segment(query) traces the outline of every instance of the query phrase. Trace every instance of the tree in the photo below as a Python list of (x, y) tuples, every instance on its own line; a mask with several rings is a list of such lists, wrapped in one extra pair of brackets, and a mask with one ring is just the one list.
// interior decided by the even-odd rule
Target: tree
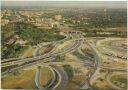
[(63, 67), (67, 74), (69, 78), (68, 77), (69, 81), (71, 81), (74, 75), (73, 76), (73, 71), (72, 67), (68, 64), (64, 65), (63, 66)]

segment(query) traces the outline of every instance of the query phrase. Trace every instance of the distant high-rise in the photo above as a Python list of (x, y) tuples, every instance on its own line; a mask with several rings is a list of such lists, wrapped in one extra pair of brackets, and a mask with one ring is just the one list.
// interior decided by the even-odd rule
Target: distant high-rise
[(107, 18), (107, 9), (106, 8), (102, 11), (104, 11), (104, 18)]

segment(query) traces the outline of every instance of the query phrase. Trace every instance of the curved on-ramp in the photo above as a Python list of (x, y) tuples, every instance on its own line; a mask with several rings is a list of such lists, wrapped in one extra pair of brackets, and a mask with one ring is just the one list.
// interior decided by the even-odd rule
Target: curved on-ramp
[(58, 81), (56, 84), (56, 86), (55, 84), (52, 88), (52, 90), (64, 90), (64, 89), (68, 82), (68, 77), (66, 73), (63, 69), (59, 67), (53, 66), (50, 67), (49, 65), (49, 67), (51, 70), (53, 74), (53, 78), (49, 85), (48, 85), (45, 87), (42, 86), (40, 80), (40, 66), (38, 66), (35, 78), (35, 83), (38, 88), (38, 89), (43, 90), (50, 90), (50, 87), (56, 82), (56, 78), (55, 73), (56, 71), (58, 78), (59, 76)]

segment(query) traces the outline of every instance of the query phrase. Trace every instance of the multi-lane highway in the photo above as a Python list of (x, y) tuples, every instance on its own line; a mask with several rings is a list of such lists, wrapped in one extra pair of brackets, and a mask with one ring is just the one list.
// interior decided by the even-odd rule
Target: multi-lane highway
[[(27, 62), (27, 59), (33, 59), (33, 57), (31, 58), (23, 57), (21, 58), (13, 58), (5, 59), (1, 60), (1, 63), (4, 63), (13, 62), (18, 61), (19, 63), (20, 59), (22, 61), (26, 60)], [(69, 39), (70, 38), (70, 34), (66, 34), (68, 35), (64, 35), (67, 37), (59, 41), (51, 42), (52, 43), (56, 44), (55, 45), (56, 47), (56, 45)], [(37, 57), (37, 55), (41, 47), (42, 47), (41, 45), (39, 49), (38, 47), (37, 50), (34, 55), (35, 56)], [(40, 57), (42, 56), (46, 56), (44, 55), (40, 55)], [(52, 49), (52, 51), (53, 51), (53, 50)], [(2, 65), (3, 65), (4, 64), (2, 64)]]
[(93, 51), (93, 53), (95, 57), (94, 56), (94, 61), (95, 65), (94, 66), (94, 71), (93, 69), (92, 73), (89, 73), (91, 74), (87, 77), (89, 78), (85, 80), (82, 84), (81, 89), (87, 89), (91, 88), (92, 82), (92, 81), (96, 75), (99, 70), (100, 66), (100, 59), (101, 61), (100, 55), (97, 51), (94, 45), (91, 44), (86, 41), (86, 45), (87, 43), (89, 47), (90, 45), (90, 47)]
[(56, 66), (48, 66), (48, 69), (49, 67), (52, 72), (53, 76), (53, 77), (50, 83), (46, 86), (42, 86), (40, 79), (41, 71), (40, 72), (41, 66), (38, 66), (37, 69), (35, 79), (35, 83), (38, 88), (38, 89), (43, 90), (51, 90), (49, 89), (58, 90), (63, 90), (67, 84), (68, 82), (68, 77), (66, 73), (63, 69)]
[(67, 74), (64, 70), (64, 69), (54, 66), (51, 67), (58, 73), (59, 79), (58, 83), (51, 89), (56, 90), (64, 90), (65, 89), (68, 82), (68, 78)]
[[(21, 69), (23, 69), (30, 66), (35, 65), (39, 63), (53, 61), (57, 55), (62, 55), (73, 51), (77, 49), (81, 44), (83, 40), (87, 40), (81, 35), (72, 34), (68, 34), (66, 38), (60, 41), (54, 43), (55, 47), (49, 52), (43, 55), (38, 55), (40, 50), (41, 49), (38, 49), (34, 57), (28, 58), (19, 58), (4, 60), (2, 62), (2, 67), (10, 66), (13, 65), (17, 65), (16, 67), (9, 69), (1, 73), (2, 77), (3, 77), (10, 74), (11, 73)], [(86, 44), (92, 49), (94, 57), (94, 61), (93, 66), (92, 64), (93, 70), (89, 73), (88, 78), (88, 80), (87, 78), (83, 84), (82, 83), (81, 89), (86, 89), (91, 88), (92, 83), (97, 74), (99, 70), (99, 68), (110, 68), (108, 67), (102, 66), (100, 65), (101, 57), (100, 59), (100, 54), (96, 48), (96, 46), (86, 41)], [(68, 81), (68, 77), (64, 71), (59, 69), (55, 67), (51, 67), (54, 73), (55, 73), (57, 73), (58, 78), (59, 76), (58, 83), (51, 88), (57, 90), (62, 90), (66, 85)], [(54, 78), (53, 79), (50, 83), (48, 87), (45, 88), (41, 86), (39, 78), (40, 76), (40, 69), (38, 68), (36, 73), (35, 82), (38, 88), (41, 89), (45, 89), (43, 90), (47, 89), (55, 83), (56, 77), (55, 79), (55, 74), (54, 74)], [(73, 41), (72, 45), (65, 47), (59, 51), (56, 51), (57, 46), (62, 42), (68, 41), (69, 39), (72, 43)], [(118, 71), (127, 71), (123, 69), (111, 68), (111, 70)], [(84, 54), (84, 53), (78, 49), (82, 54), (83, 56)], [(68, 38), (72, 37), (72, 39), (70, 39)]]
[(38, 66), (37, 69), (35, 79), (35, 83), (37, 87), (41, 90), (46, 90), (41, 84), (40, 77), (41, 73), (40, 75), (41, 71), (40, 73), (40, 66)]
[(16, 59), (8, 61), (6, 59), (5, 63), (3, 60), (2, 65), (2, 66), (7, 65), (14, 65), (22, 62), (26, 64), (19, 65), (16, 67), (3, 72), (2, 71), (2, 76), (8, 74), (10, 71), (10, 73), (16, 70), (22, 69), (28, 66), (34, 65), (35, 64), (39, 62), (39, 61), (46, 62), (47, 62), (49, 58), (52, 58), (58, 55), (64, 54), (68, 52), (70, 52), (75, 49), (79, 47), (80, 45), (81, 40), (77, 39), (78, 40), (72, 40), (74, 43), (70, 46), (64, 49), (60, 52), (53, 52), (53, 51), (48, 53), (44, 55), (36, 56), (37, 57), (28, 58)]

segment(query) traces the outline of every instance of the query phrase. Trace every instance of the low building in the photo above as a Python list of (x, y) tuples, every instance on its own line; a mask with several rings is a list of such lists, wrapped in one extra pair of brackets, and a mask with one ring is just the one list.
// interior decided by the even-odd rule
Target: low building
[(63, 18), (62, 17), (61, 15), (55, 15), (55, 20), (59, 21)]
[(83, 34), (82, 33), (81, 31), (76, 31), (76, 30), (72, 28), (67, 28), (69, 29), (64, 29), (60, 31), (66, 34), (73, 33), (79, 34)]
[(0, 25), (1, 24), (3, 26), (9, 23), (9, 20), (7, 19), (1, 19)]

